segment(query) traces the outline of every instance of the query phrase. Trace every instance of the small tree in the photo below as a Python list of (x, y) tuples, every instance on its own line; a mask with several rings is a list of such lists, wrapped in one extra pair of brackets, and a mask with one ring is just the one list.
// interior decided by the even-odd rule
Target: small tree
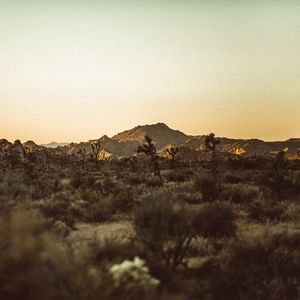
[(168, 156), (169, 155), (171, 158), (171, 167), (174, 168), (175, 168), (175, 157), (179, 150), (179, 148), (177, 147), (173, 148), (175, 147), (171, 147), (167, 149)]
[(98, 141), (93, 141), (91, 145), (93, 154), (94, 156), (95, 161), (95, 165), (98, 170), (99, 166), (99, 155), (101, 151), (101, 145), (100, 140), (96, 140)]
[(158, 157), (156, 149), (154, 144), (152, 140), (149, 136), (146, 135), (145, 138), (145, 143), (141, 146), (139, 146), (137, 152), (140, 153), (144, 153), (150, 157), (153, 166), (154, 176), (158, 176), (161, 180), (161, 175), (158, 162)]
[(216, 176), (217, 170), (218, 157), (217, 156), (217, 145), (220, 144), (220, 140), (216, 138), (214, 133), (210, 133), (210, 135), (206, 136), (205, 139), (205, 145), (211, 152), (211, 167), (212, 173), (215, 177)]

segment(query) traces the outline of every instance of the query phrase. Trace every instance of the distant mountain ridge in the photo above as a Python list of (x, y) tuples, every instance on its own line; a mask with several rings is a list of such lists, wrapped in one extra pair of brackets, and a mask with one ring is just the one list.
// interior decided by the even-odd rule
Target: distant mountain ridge
[[(191, 150), (193, 154), (206, 151), (205, 142), (205, 135), (198, 135), (196, 136), (188, 135), (178, 130), (172, 129), (163, 123), (156, 123), (158, 124), (144, 125), (140, 125), (128, 130), (122, 132), (115, 135), (111, 138), (107, 137), (106, 135), (96, 140), (91, 140), (85, 143), (76, 144), (72, 143), (67, 146), (69, 153), (77, 153), (82, 147), (86, 149), (87, 153), (91, 152), (91, 144), (95, 141), (100, 141), (101, 147), (106, 157), (113, 157), (128, 156), (136, 154), (137, 147), (143, 144), (145, 135), (150, 136), (154, 141), (157, 151), (162, 155), (166, 154), (166, 150), (168, 147), (175, 146), (179, 147), (183, 152), (188, 153), (187, 149)], [(257, 139), (239, 139), (219, 138), (221, 143), (218, 148), (222, 152), (234, 155), (270, 155), (274, 152), (282, 151), (285, 148), (289, 148), (289, 156), (294, 158), (298, 157), (298, 152), (300, 148), (300, 138), (292, 138), (286, 141), (267, 142)]]
[(61, 146), (65, 146), (69, 144), (70, 143), (65, 143), (51, 142), (52, 143), (43, 144), (39, 145), (41, 146), (49, 148), (55, 148)]
[[(166, 149), (172, 146), (176, 146), (186, 155), (191, 155), (196, 156), (207, 151), (205, 144), (205, 135), (198, 135), (196, 136), (188, 135), (178, 130), (171, 129), (165, 123), (157, 123), (157, 124), (137, 126), (133, 128), (122, 132), (115, 135), (111, 138), (105, 135), (97, 139), (90, 140), (86, 142), (76, 143), (60, 143), (52, 142), (48, 144), (38, 145), (32, 141), (28, 141), (22, 145), (26, 148), (36, 149), (49, 148), (56, 148), (60, 146), (62, 150), (71, 155), (76, 154), (81, 150), (85, 149), (87, 155), (92, 155), (92, 150), (91, 143), (100, 142), (100, 148), (99, 159), (114, 158), (133, 155), (137, 153), (137, 149), (144, 141), (145, 135), (151, 136), (156, 146), (157, 151), (162, 155), (166, 155)], [(292, 138), (285, 141), (266, 142), (258, 139), (232, 139), (221, 137), (218, 149), (222, 152), (231, 155), (241, 155), (245, 156), (262, 155), (270, 155), (274, 152), (282, 151), (285, 147), (289, 149), (288, 154), (290, 158), (298, 158), (298, 153), (300, 149), (300, 138)], [(0, 148), (4, 147), (12, 147), (13, 144), (4, 139), (0, 140)]]

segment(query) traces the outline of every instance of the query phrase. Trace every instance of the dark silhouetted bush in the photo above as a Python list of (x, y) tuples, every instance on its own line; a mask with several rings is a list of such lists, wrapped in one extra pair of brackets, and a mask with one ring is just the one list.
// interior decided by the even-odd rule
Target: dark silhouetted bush
[(247, 237), (237, 240), (228, 254), (224, 257), (219, 269), (216, 269), (215, 276), (211, 275), (211, 285), (213, 293), (213, 299), (267, 299), (282, 300), (299, 299), (300, 295), (300, 279), (299, 275), (300, 265), (300, 237), (299, 233), (290, 233), (286, 232), (278, 233), (268, 233), (251, 237)]
[(235, 221), (237, 217), (233, 207), (227, 203), (221, 202), (216, 202), (214, 203), (205, 205), (198, 211), (194, 220), (194, 226), (196, 230), (198, 235), (208, 238), (218, 239), (219, 238), (226, 238), (231, 237), (235, 235), (237, 228)]
[(195, 186), (202, 192), (204, 201), (212, 201), (217, 199), (220, 193), (220, 186), (212, 176), (199, 176), (201, 177), (196, 177), (195, 182)]

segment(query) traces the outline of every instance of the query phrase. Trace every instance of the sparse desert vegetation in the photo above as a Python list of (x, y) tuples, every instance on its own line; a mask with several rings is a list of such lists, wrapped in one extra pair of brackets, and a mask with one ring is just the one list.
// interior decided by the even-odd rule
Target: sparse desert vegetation
[(0, 179), (0, 298), (5, 300), (26, 299), (194, 299), (300, 299), (300, 159), (286, 160), (284, 151), (273, 157), (246, 157), (239, 155), (225, 157), (218, 152), (219, 142), (212, 133), (205, 140), (206, 148), (203, 155), (192, 161), (189, 156), (180, 156), (180, 148), (169, 146), (166, 157), (158, 153), (151, 138), (146, 137), (146, 142), (136, 149), (136, 155), (122, 158), (101, 159), (101, 142), (91, 142), (91, 155), (83, 148), (75, 154), (66, 152), (61, 148), (35, 148), (31, 145), (24, 146), (18, 141), (11, 147), (2, 148)]

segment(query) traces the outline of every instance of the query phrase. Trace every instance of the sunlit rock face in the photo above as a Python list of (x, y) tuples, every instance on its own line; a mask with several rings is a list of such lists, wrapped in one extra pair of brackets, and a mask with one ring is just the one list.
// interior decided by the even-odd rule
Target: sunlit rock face
[(236, 148), (234, 151), (235, 154), (238, 155), (242, 155), (246, 153), (247, 151), (245, 149), (241, 148)]
[(36, 144), (34, 141), (30, 140), (28, 141), (24, 143), (23, 142), (23, 147), (26, 153), (31, 153), (36, 152), (40, 150), (42, 150), (43, 147)]
[(102, 160), (106, 160), (111, 158), (113, 155), (110, 151), (106, 149), (102, 149), (99, 154), (98, 157), (98, 159)]

